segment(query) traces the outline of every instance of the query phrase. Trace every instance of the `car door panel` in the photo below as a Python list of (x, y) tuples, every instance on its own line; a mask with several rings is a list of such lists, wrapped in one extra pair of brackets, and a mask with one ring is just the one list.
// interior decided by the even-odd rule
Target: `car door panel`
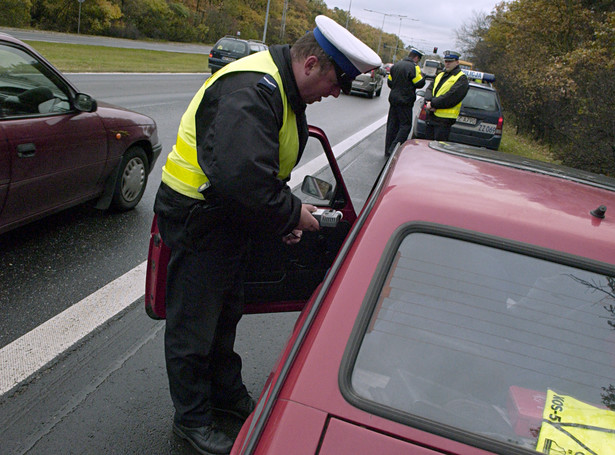
[(0, 123), (0, 213), (1, 215), (10, 181), (10, 159), (8, 149), (8, 144), (6, 139), (6, 135), (2, 126)]
[(300, 242), (293, 245), (285, 245), (279, 237), (264, 239), (260, 238), (250, 246), (244, 286), (246, 305), (245, 313), (256, 313), (300, 310), (316, 288), (322, 281), (327, 271), (332, 264), (356, 218), (356, 214), (340, 170), (327, 138), (323, 131), (310, 125), (310, 137), (318, 140), (327, 159), (329, 166), (317, 173), (334, 185), (334, 191), (328, 200), (319, 202), (302, 197), (303, 202), (337, 210), (343, 213), (342, 220), (334, 227), (323, 227), (317, 232), (304, 232)]
[(11, 161), (11, 181), (0, 224), (9, 224), (33, 216), (73, 204), (76, 199), (86, 200), (101, 192), (103, 182), (100, 178), (107, 159), (107, 146), (105, 141), (100, 141), (99, 137), (105, 137), (104, 128), (100, 119), (96, 113), (72, 113), (66, 114), (58, 114), (44, 117), (40, 116), (16, 119), (8, 119), (4, 121), (7, 138), (8, 153)]

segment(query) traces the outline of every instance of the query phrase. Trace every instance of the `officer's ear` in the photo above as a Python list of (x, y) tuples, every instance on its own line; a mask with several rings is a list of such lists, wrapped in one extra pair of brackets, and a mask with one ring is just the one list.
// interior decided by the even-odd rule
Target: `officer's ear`
[(313, 70), (319, 66), (319, 61), (317, 57), (313, 55), (309, 55), (306, 59), (303, 66), (305, 75), (308, 76)]

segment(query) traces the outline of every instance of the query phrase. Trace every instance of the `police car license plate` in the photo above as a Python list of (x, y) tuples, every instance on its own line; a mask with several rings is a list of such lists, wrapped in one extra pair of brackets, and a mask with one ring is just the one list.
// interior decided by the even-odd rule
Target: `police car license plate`
[(459, 116), (457, 119), (457, 122), (472, 125), (476, 125), (477, 121), (477, 119), (475, 118), (463, 116)]
[(481, 132), (489, 134), (494, 134), (496, 130), (496, 125), (494, 124), (480, 124), (478, 127), (478, 131)]

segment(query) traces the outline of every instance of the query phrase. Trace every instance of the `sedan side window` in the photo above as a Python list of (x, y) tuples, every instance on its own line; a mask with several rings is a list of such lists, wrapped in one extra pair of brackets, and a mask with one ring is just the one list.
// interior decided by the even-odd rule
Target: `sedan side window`
[(60, 86), (54, 82), (54, 75), (47, 70), (42, 64), (29, 54), (19, 49), (9, 46), (0, 46), (0, 119), (55, 113), (68, 112), (70, 108), (68, 89)]

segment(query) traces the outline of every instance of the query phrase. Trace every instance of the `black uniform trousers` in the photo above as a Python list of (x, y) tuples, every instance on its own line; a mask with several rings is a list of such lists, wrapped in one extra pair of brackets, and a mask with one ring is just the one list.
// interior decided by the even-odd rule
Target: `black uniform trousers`
[(430, 114), (426, 122), (426, 130), (425, 135), (426, 139), (434, 140), (439, 141), (448, 141), (452, 125), (455, 123), (456, 119), (438, 118), (431, 114)]
[(391, 154), (393, 150), (398, 143), (402, 143), (406, 141), (411, 131), (412, 123), (412, 117), (413, 103), (411, 104), (391, 104), (389, 108), (386, 130), (385, 145), (385, 152), (387, 156)]
[(241, 377), (242, 360), (234, 350), (236, 327), (243, 313), (244, 303), (242, 280), (248, 237), (246, 225), (236, 220), (229, 211), (200, 202), (193, 206), (185, 222), (158, 213), (158, 223), (162, 239), (172, 249), (167, 271), (166, 305), (165, 356), (171, 397), (175, 408), (175, 422), (190, 427), (206, 425), (212, 422), (212, 407), (230, 407), (247, 392)]

